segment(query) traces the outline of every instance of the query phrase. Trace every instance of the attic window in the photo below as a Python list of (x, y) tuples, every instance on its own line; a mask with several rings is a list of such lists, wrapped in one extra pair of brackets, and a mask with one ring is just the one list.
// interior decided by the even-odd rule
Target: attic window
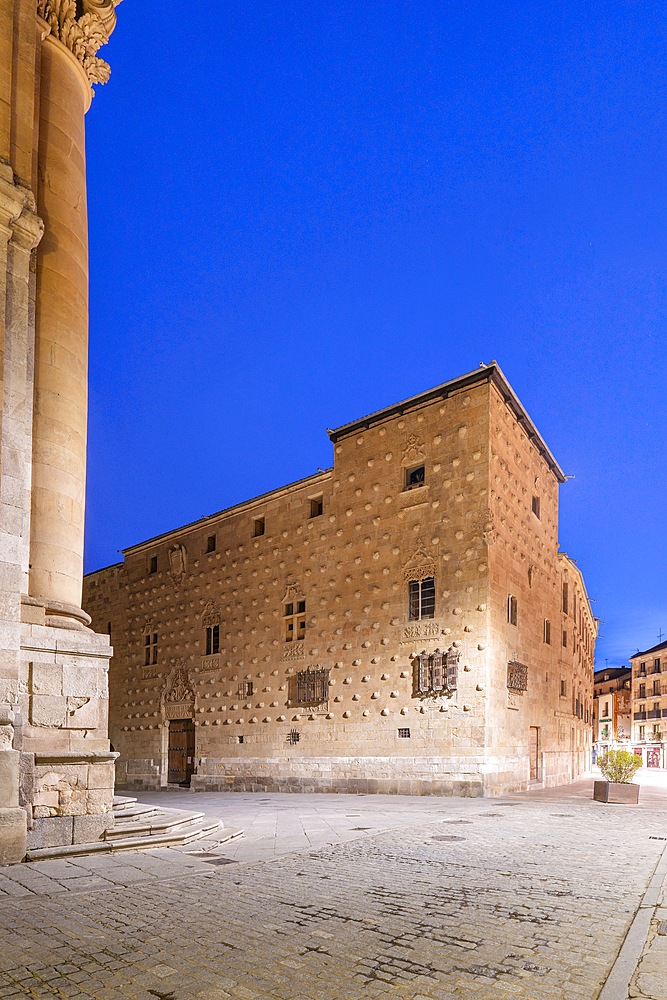
[(405, 470), (405, 490), (410, 490), (424, 486), (425, 482), (425, 466), (423, 464)]

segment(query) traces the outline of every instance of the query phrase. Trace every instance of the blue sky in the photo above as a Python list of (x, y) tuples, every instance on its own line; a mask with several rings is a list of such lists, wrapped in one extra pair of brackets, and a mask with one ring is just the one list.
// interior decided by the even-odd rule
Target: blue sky
[(659, 3), (494, 3), (229, 3), (163, 11), (158, 25), (152, 5), (131, 0), (118, 8), (118, 27), (104, 53), (112, 65), (111, 82), (98, 91), (87, 120), (91, 275), (90, 422), (86, 570), (117, 561), (119, 549), (332, 464), (326, 430), (496, 359), (567, 474), (576, 476), (561, 489), (560, 546), (578, 560), (602, 621), (598, 663), (619, 664), (667, 631), (665, 508), (665, 466), (658, 454), (666, 432), (667, 14)]

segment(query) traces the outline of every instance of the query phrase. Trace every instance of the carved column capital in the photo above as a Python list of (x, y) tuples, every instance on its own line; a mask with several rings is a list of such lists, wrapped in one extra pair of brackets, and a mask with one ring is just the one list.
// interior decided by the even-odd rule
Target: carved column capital
[(116, 23), (115, 6), (121, 0), (37, 0), (37, 13), (50, 27), (52, 37), (58, 40), (69, 49), (82, 65), (90, 83), (106, 84), (110, 74), (110, 67), (105, 61), (97, 56), (97, 50), (107, 43)]

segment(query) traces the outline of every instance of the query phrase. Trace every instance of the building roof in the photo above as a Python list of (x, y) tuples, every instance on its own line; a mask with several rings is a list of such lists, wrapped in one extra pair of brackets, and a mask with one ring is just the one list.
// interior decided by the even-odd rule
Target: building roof
[(639, 651), (630, 657), (631, 660), (667, 649), (667, 640), (664, 641), (648, 649), (643, 651)]
[(559, 482), (564, 483), (566, 477), (495, 360), (487, 364), (483, 364), (477, 369), (404, 400), (334, 429), (328, 429), (329, 436), (333, 443), (348, 435), (382, 422), (391, 417), (426, 405), (437, 399), (444, 399), (460, 390), (486, 382), (491, 382), (497, 387), (506, 403), (512, 410), (514, 415), (545, 460)]
[(594, 683), (597, 684), (612, 680), (618, 679), (626, 675), (630, 676), (632, 671), (631, 667), (625, 666), (613, 668), (600, 668), (594, 672)]

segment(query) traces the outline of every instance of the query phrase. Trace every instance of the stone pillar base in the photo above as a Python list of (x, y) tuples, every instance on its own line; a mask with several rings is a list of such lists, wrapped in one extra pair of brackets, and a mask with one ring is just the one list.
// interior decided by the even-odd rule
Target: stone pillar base
[(6, 865), (21, 862), (25, 856), (27, 844), (26, 813), (22, 808), (0, 808), (0, 865)]

